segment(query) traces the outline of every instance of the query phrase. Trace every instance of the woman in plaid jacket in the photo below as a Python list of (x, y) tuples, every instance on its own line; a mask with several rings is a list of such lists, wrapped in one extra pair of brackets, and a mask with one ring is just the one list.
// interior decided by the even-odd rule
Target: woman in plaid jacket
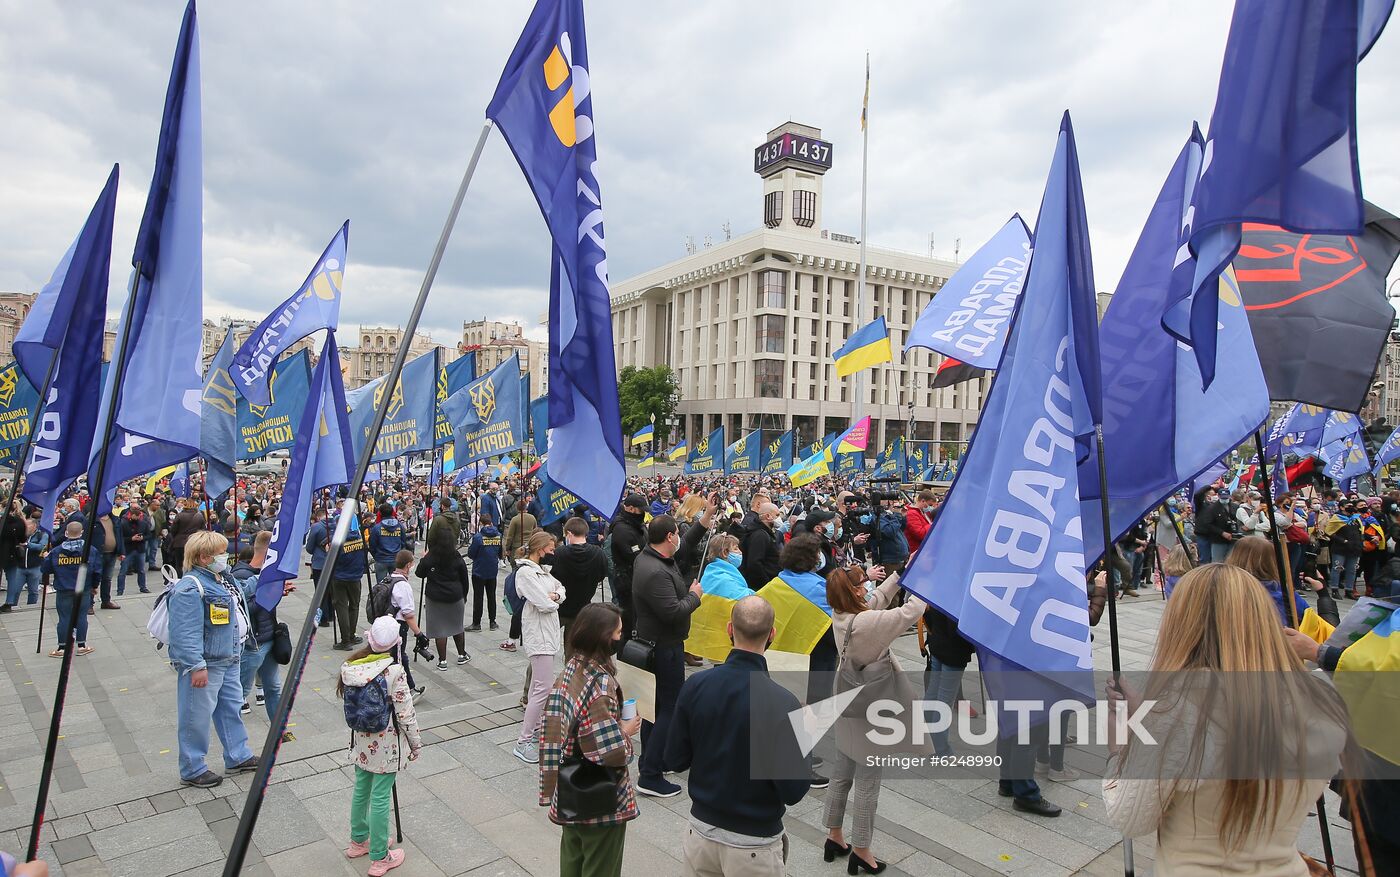
[[(563, 826), (560, 854), (560, 877), (612, 877), (621, 873), (626, 823), (638, 815), (634, 787), (627, 768), (633, 753), (632, 739), (640, 730), (640, 718), (621, 719), (621, 692), (614, 676), (613, 649), (622, 636), (621, 614), (613, 604), (592, 602), (583, 608), (569, 628), (571, 655), (547, 699), (540, 739), (540, 805), (550, 807), (550, 820)], [(617, 793), (614, 811), (589, 819), (565, 820), (559, 812), (556, 788), (560, 763), (577, 755), (595, 764), (617, 769)]]

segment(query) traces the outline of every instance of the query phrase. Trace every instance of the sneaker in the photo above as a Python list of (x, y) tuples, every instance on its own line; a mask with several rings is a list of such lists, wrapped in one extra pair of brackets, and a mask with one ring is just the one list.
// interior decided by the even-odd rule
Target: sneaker
[(331, 647), (335, 650), (344, 651), (350, 651), (351, 647), (349, 644), (341, 642), (337, 642)]
[(94, 652), (96, 648), (81, 643), (77, 645), (75, 652), (75, 656), (84, 656)]
[(638, 779), (635, 787), (637, 792), (648, 796), (660, 798), (670, 798), (679, 795), (682, 790), (681, 786), (659, 777), (654, 779)]
[(118, 604), (109, 601), (101, 603), (100, 608), (106, 610), (115, 610), (121, 608)]
[(499, 630), (499, 624), (494, 621), (489, 622), (489, 628), (491, 631), (495, 631)]
[(260, 706), (265, 705), (265, 695), (263, 691), (257, 689), (254, 696), (254, 704)]
[(513, 755), (522, 761), (529, 764), (537, 764), (539, 761), (539, 756), (538, 745), (534, 740), (523, 742), (517, 742), (512, 751)]
[(466, 654), (458, 654), (456, 661), (456, 665), (461, 666), (467, 664), (470, 660), (470, 656)]
[(207, 770), (205, 772), (191, 779), (181, 778), (179, 783), (184, 786), (189, 786), (199, 788), (211, 788), (219, 786), (223, 780), (222, 776), (211, 771)]
[(1082, 774), (1069, 766), (1059, 770), (1050, 770), (1048, 773), (1048, 778), (1054, 781), (1067, 783), (1079, 779)]
[(464, 629), (468, 632), (481, 632), (481, 627), (479, 623), (475, 623)]
[(142, 594), (147, 594), (151, 593), (150, 589), (145, 587), (141, 587), (138, 591)]
[(811, 777), (810, 783), (810, 787), (814, 789), (823, 789), (829, 787), (829, 779), (814, 772)]
[(6, 604), (0, 606), (0, 613), (8, 613), (14, 610), (14, 605), (6, 603)]
[(1041, 762), (1037, 761), (1035, 764), (1034, 771), (1035, 776), (1040, 777), (1048, 777), (1050, 770), (1048, 762)]
[(1131, 588), (1127, 588), (1122, 591), (1122, 596), (1135, 598), (1140, 596), (1138, 591)]
[(347, 644), (347, 648), (351, 646), (356, 646), (360, 645), (364, 643), (364, 638), (360, 636), (356, 636)]
[(369, 854), (369, 842), (366, 840), (361, 842), (351, 841), (344, 852), (345, 856), (350, 859), (362, 857)]
[(257, 770), (259, 766), (259, 761), (257, 756), (252, 756), (238, 764), (228, 768), (230, 772), (244, 773), (245, 772), (253, 772)]
[(403, 863), (406, 855), (403, 849), (389, 849), (384, 859), (372, 861), (367, 872), (370, 877), (380, 877)]
[(513, 640), (505, 640), (499, 646), (500, 650), (508, 652), (517, 652), (517, 647)]
[(241, 705), (239, 710), (241, 715), (249, 715), (252, 711), (252, 707), (249, 703), (245, 701)]
[(425, 686), (421, 685), (416, 688), (410, 688), (412, 702), (416, 703), (425, 691)]
[(446, 671), (448, 668), (448, 663), (444, 660), (440, 660), (437, 664), (437, 669), (440, 671)]

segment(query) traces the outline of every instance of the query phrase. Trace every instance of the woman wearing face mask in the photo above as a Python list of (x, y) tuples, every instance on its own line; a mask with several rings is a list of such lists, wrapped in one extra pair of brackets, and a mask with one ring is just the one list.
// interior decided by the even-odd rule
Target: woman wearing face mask
[(522, 641), (530, 662), (531, 679), (525, 712), (513, 755), (528, 763), (537, 763), (539, 759), (538, 733), (549, 688), (554, 676), (554, 658), (562, 651), (563, 641), (557, 610), (565, 595), (563, 585), (551, 575), (548, 568), (555, 544), (554, 536), (546, 531), (537, 529), (518, 552), (519, 560), (516, 575), (516, 589), (524, 603), (521, 613)]
[(172, 588), (168, 598), (169, 626), (168, 656), (177, 674), (177, 716), (180, 784), (208, 789), (221, 784), (223, 777), (206, 767), (211, 719), (221, 742), (226, 772), (249, 772), (257, 769), (258, 760), (249, 747), (247, 735), (239, 714), (244, 698), (240, 675), (240, 659), (252, 632), (242, 592), (229, 574), (225, 556), (229, 545), (225, 537), (209, 530), (192, 534), (185, 545), (184, 568), (188, 571)]
[(737, 600), (755, 593), (746, 583), (740, 571), (743, 558), (737, 537), (727, 534), (717, 534), (710, 539), (706, 562), (700, 580), (703, 592), (728, 599)]

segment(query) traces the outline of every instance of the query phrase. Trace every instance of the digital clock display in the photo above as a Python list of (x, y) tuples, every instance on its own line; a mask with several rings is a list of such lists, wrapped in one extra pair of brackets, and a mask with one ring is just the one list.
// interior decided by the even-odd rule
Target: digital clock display
[(824, 170), (830, 169), (832, 165), (832, 148), (831, 143), (814, 138), (790, 133), (786, 133), (755, 149), (754, 164), (754, 172), (759, 172), (784, 159), (793, 159)]

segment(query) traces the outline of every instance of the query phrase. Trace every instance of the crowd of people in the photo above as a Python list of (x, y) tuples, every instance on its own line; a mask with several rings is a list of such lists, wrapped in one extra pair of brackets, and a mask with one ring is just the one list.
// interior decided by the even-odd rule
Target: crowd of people
[[(398, 867), (405, 853), (388, 845), (388, 807), (396, 772), (421, 751), (414, 707), (431, 682), (413, 677), (413, 651), (439, 671), (470, 662), (465, 633), (499, 629), (498, 604), (510, 615), (500, 651), (524, 653), (523, 717), (512, 753), (540, 770), (540, 803), (562, 827), (561, 874), (619, 874), (628, 822), (639, 816), (636, 795), (666, 798), (689, 792), (691, 817), (682, 846), (688, 874), (785, 874), (784, 813), (814, 789), (824, 789), (824, 858), (853, 874), (883, 871), (873, 832), (884, 773), (846, 745), (869, 729), (858, 720), (837, 723), (837, 756), (824, 762), (784, 736), (754, 765), (749, 735), (753, 727), (787, 728), (786, 713), (829, 697), (849, 678), (893, 677), (906, 687), (895, 696), (975, 713), (960, 685), (976, 651), (949, 617), (902, 588), (899, 576), (934, 524), (941, 493), (827, 479), (798, 491), (779, 477), (633, 477), (616, 515), (606, 522), (582, 507), (551, 517), (526, 478), (439, 487), (413, 480), (369, 486), (334, 562), (319, 622), (347, 657), (339, 673), (356, 776), (347, 857), (369, 857), (372, 876)], [(1311, 605), (1335, 621), (1339, 597), (1387, 596), (1400, 572), (1400, 492), (1366, 499), (1330, 491), (1279, 496), (1272, 517), (1251, 488), (1228, 493), (1219, 482), (1169, 503), (1126, 533), (1110, 554), (1110, 573), (1085, 582), (1091, 623), (1097, 623), (1112, 587), (1129, 598), (1150, 587), (1169, 597), (1154, 668), (1188, 668), (1203, 660), (1215, 669), (1301, 670), (1311, 641), (1287, 634)], [(84, 592), (75, 637), (77, 655), (86, 655), (88, 613), (118, 609), (130, 573), (144, 593), (150, 571), (165, 579), (168, 660), (176, 676), (180, 783), (216, 787), (227, 774), (257, 770), (242, 717), (261, 704), (271, 720), (281, 699), (287, 628), (253, 599), (281, 501), (278, 478), (245, 479), (223, 504), (175, 497), (163, 486), (143, 496), (135, 483), (117, 491), (113, 511), (97, 520), (88, 562), (100, 600)], [(1129, 835), (1159, 832), (1158, 874), (1189, 873), (1202, 861), (1254, 862), (1254, 873), (1293, 874), (1283, 863), (1307, 807), (1293, 802), (1265, 815), (1208, 785), (1154, 792), (1112, 768), (1103, 786), (1110, 821)], [(37, 509), (15, 506), (0, 528), (0, 557), (8, 560), (6, 612), (53, 585), (59, 658), (67, 640), (91, 500), (82, 491), (66, 500), (52, 524), (58, 540), (51, 548)], [(826, 625), (810, 649), (808, 690), (794, 694), (769, 677), (765, 654), (782, 621), (759, 591), (778, 581), (825, 613)], [(1039, 780), (1077, 780), (1061, 746), (1035, 736), (1029, 745), (1000, 738), (999, 794), (1029, 816), (1054, 818), (1061, 809), (1042, 795)], [(711, 666), (686, 650), (692, 619), (707, 594), (734, 602), (725, 630), (734, 648)], [(346, 499), (326, 492), (313, 513), (305, 548), (313, 584), (320, 579)], [(643, 720), (619, 684), (618, 661), (641, 667), (655, 677), (653, 712)], [(924, 659), (923, 691), (913, 691), (892, 646), (913, 630)], [(1241, 647), (1239, 623), (1222, 626), (1209, 607), (1227, 604), (1255, 621), (1264, 606), (1271, 624), (1247, 634), (1259, 643)], [(1395, 863), (1396, 829), (1381, 820), (1370, 833), (1373, 853)], [(1268, 540), (1275, 526), (1286, 540), (1294, 599)], [(223, 774), (206, 764), (211, 726), (223, 745)], [(930, 753), (951, 756), (956, 743), (945, 730), (927, 741)], [(1275, 804), (1281, 791), (1317, 796), (1311, 784), (1265, 789)], [(1108, 697), (1132, 702), (1141, 695), (1116, 687)], [(1219, 746), (1214, 739), (1194, 739), (1190, 748)], [(1345, 710), (1326, 714), (1345, 730)]]

